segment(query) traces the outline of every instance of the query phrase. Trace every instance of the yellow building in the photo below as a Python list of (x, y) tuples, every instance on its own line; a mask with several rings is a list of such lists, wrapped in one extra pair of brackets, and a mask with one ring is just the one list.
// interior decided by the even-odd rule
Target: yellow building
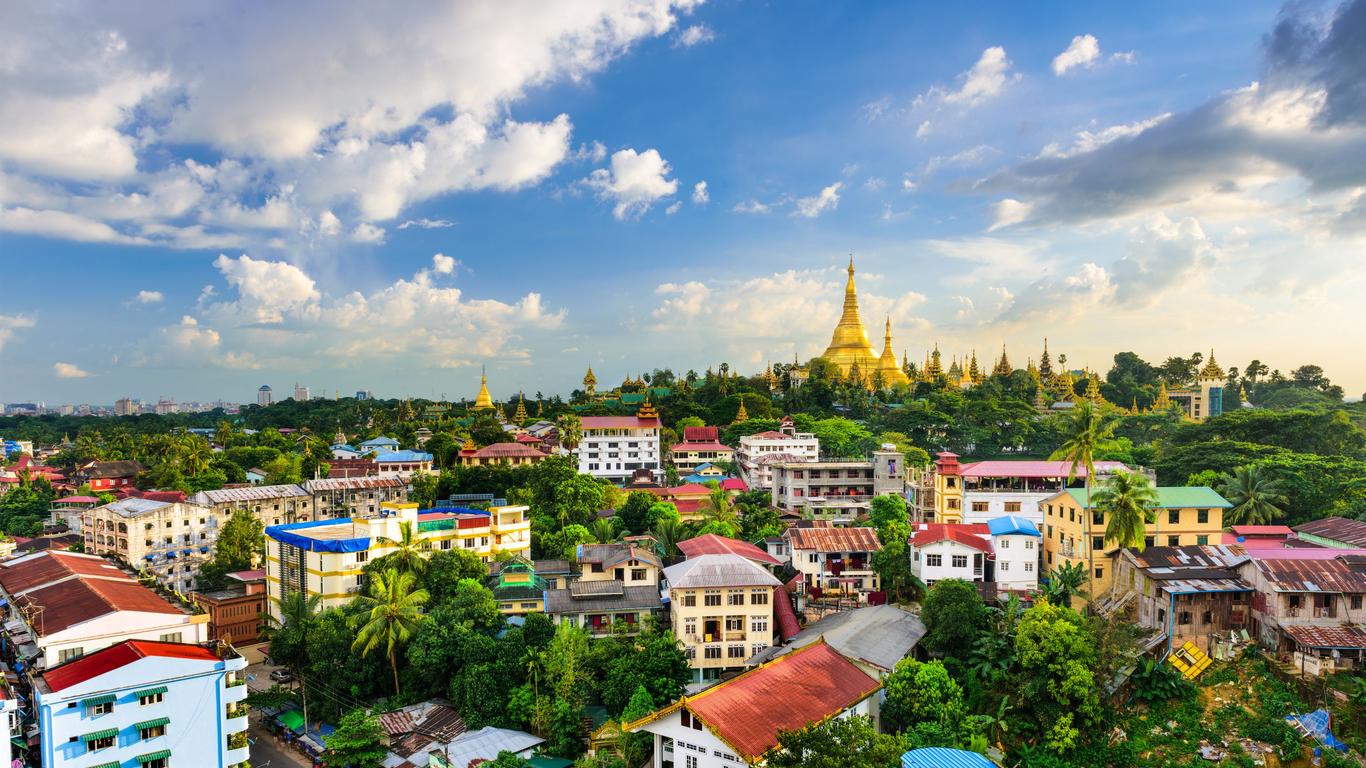
[[(1093, 598), (1100, 597), (1112, 584), (1114, 566), (1113, 559), (1118, 550), (1113, 541), (1107, 542), (1104, 536), (1108, 521), (1105, 513), (1090, 507), (1086, 488), (1070, 488), (1043, 501), (1045, 572), (1064, 564), (1083, 564), (1089, 577), (1085, 590)], [(1155, 488), (1157, 500), (1145, 539), (1146, 546), (1218, 545), (1222, 543), (1222, 515), (1232, 504), (1207, 486)]]
[(362, 592), (365, 564), (394, 551), (394, 542), (400, 540), (404, 523), (413, 527), (413, 533), (427, 551), (466, 550), (489, 562), (501, 554), (528, 556), (530, 549), (530, 526), (525, 505), (492, 507), (487, 511), (460, 508), (420, 512), (414, 503), (384, 502), (377, 516), (326, 520), (266, 527), (266, 576), (272, 614), (279, 618), (279, 600), (292, 591), (321, 597), (323, 609), (346, 604)]
[(852, 256), (847, 269), (847, 280), (842, 315), (833, 332), (831, 342), (821, 357), (835, 365), (844, 377), (856, 372), (860, 379), (870, 383), (875, 375), (880, 373), (883, 385), (889, 387), (899, 384), (907, 384), (909, 380), (896, 358), (892, 345), (890, 317), (887, 321), (883, 353), (879, 356), (874, 351), (860, 316), (854, 274), (854, 266)]
[(708, 554), (688, 559), (664, 570), (669, 588), (672, 628), (683, 648), (696, 681), (716, 679), (723, 670), (744, 668), (745, 660), (771, 647), (777, 629), (774, 613), (775, 591), (782, 584), (770, 572), (737, 554)]

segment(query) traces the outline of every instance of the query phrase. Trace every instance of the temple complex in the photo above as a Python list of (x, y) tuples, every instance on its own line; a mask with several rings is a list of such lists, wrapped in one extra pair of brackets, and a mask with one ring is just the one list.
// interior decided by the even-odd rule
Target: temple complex
[(890, 317), (886, 322), (886, 329), (882, 354), (875, 353), (860, 316), (854, 275), (855, 269), (851, 256), (847, 271), (847, 278), (842, 315), (833, 332), (831, 342), (821, 357), (837, 367), (842, 376), (858, 378), (871, 386), (874, 375), (881, 374), (883, 386), (904, 385), (909, 383), (909, 379), (896, 358), (892, 345)]

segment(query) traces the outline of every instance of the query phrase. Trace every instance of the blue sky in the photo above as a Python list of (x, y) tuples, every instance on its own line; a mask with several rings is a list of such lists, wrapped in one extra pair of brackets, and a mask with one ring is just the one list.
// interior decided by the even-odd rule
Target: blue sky
[(823, 350), (838, 310), (843, 262), (854, 253), (870, 331), (892, 317), (896, 349), (994, 356), (1004, 342), (1019, 365), (1047, 338), (1075, 364), (1104, 368), (1122, 348), (1156, 359), (1215, 347), (1222, 364), (1241, 366), (1254, 357), (1283, 370), (1314, 361), (1354, 394), (1366, 387), (1366, 359), (1343, 344), (1362, 323), (1366, 273), (1355, 258), (1366, 234), (1365, 4), (1173, 3), (1131, 7), (1008, 4), (773, 3), (598, 0), (548, 9), (539, 2), (433, 5), (381, 18), (359, 6), (302, 3), (230, 14), (171, 5), (15, 6), (0, 29), (0, 48), (14, 52), (0, 75), (0, 401), (109, 402), (118, 396), (250, 400), (259, 383), (393, 394), (472, 396), (483, 364), (500, 399), (518, 390), (568, 392), (590, 362), (605, 380), (656, 367), (701, 370), (725, 360), (743, 371)]

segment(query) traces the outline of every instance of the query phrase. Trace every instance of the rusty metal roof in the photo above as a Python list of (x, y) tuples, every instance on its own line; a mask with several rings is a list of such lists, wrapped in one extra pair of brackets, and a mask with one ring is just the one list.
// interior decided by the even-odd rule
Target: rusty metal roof
[(790, 528), (784, 534), (790, 541), (794, 550), (812, 550), (820, 552), (878, 552), (883, 548), (872, 527), (852, 527), (850, 528)]
[(1359, 546), (1366, 546), (1366, 522), (1342, 517), (1329, 517), (1309, 522), (1294, 527), (1294, 531)]
[(1346, 625), (1334, 627), (1325, 627), (1293, 625), (1282, 627), (1283, 631), (1298, 644), (1311, 648), (1328, 649), (1366, 649), (1366, 629), (1356, 625)]
[(1254, 562), (1275, 592), (1345, 593), (1366, 593), (1366, 570), (1359, 566), (1355, 567), (1341, 558), (1326, 560), (1259, 559)]

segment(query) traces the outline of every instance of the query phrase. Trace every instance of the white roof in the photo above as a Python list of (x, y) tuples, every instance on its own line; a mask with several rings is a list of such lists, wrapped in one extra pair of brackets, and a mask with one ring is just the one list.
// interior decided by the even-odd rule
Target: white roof
[(709, 554), (689, 559), (665, 569), (664, 574), (671, 588), (723, 587), (728, 586), (780, 586), (781, 582), (770, 573), (744, 557), (731, 554)]
[(284, 497), (292, 497), (309, 496), (308, 492), (298, 485), (294, 484), (255, 486), (202, 491), (195, 494), (191, 497), (191, 501), (198, 504), (212, 504), (241, 501), (265, 500)]
[(447, 758), (453, 766), (468, 766), (471, 761), (480, 758), (492, 761), (503, 751), (518, 753), (535, 747), (545, 742), (543, 739), (522, 731), (489, 726), (463, 735), (448, 744), (446, 748)]

